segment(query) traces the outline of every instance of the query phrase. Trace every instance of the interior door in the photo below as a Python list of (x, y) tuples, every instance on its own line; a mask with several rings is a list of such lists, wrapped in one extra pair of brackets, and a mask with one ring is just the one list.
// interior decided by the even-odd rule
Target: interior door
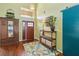
[(0, 47), (1, 45), (1, 19), (0, 21)]
[(34, 22), (32, 21), (25, 21), (25, 27), (24, 25), (25, 31), (24, 30), (25, 34), (24, 32), (25, 37), (24, 35), (26, 41), (29, 42), (34, 40)]

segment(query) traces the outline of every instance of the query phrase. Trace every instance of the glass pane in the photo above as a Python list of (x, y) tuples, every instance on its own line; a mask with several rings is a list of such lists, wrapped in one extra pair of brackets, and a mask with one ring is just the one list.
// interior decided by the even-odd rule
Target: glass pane
[(13, 37), (13, 21), (8, 21), (8, 37)]
[(28, 25), (29, 27), (33, 27), (33, 23), (29, 22)]
[(23, 22), (23, 27), (25, 27), (25, 22)]

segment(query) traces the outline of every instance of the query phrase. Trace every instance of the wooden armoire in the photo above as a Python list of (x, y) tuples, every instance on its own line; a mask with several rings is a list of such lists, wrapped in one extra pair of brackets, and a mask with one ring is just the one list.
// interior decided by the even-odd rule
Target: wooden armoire
[(19, 20), (18, 19), (8, 18), (4, 17), (0, 17), (0, 46), (7, 45), (18, 44), (19, 42)]

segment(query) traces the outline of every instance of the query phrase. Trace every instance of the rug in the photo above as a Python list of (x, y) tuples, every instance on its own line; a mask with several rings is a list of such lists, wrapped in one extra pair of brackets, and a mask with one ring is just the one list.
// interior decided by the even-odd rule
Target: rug
[(26, 53), (26, 56), (55, 56), (55, 53), (50, 51), (50, 50), (38, 42), (33, 42), (29, 43), (26, 43), (23, 45)]

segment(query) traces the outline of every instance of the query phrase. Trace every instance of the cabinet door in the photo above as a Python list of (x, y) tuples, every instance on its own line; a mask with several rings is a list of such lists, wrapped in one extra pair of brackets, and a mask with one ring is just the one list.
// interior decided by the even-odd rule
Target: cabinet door
[(14, 20), (14, 35), (15, 39), (17, 39), (18, 41), (19, 37), (19, 21), (18, 20)]
[(1, 24), (2, 22), (1, 27), (1, 35), (2, 33), (1, 38), (3, 39), (7, 39), (8, 35), (7, 29), (8, 31), (7, 24), (7, 20), (3, 19), (0, 21), (2, 21)]
[(8, 21), (8, 37), (11, 38), (9, 37), (14, 37), (14, 35), (13, 32), (14, 34), (13, 29), (13, 21)]
[(0, 46), (1, 44), (1, 19), (0, 21)]

